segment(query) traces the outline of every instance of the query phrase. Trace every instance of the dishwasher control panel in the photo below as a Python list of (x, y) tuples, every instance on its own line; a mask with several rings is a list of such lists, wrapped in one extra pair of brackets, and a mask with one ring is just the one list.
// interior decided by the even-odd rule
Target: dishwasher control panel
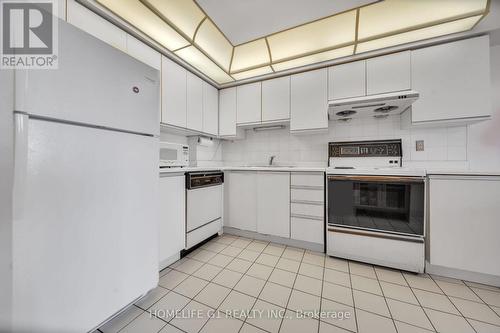
[(221, 185), (224, 181), (224, 173), (221, 171), (212, 171), (208, 172), (190, 172), (186, 173), (186, 189), (190, 190), (193, 189), (206, 187), (211, 186)]

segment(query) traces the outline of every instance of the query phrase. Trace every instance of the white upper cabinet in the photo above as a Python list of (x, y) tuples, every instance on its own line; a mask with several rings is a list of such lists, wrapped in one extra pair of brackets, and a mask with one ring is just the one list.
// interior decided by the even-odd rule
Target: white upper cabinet
[(291, 106), (290, 131), (298, 132), (313, 130), (322, 130), (328, 128), (327, 105), (327, 69), (321, 69), (293, 75), (291, 77)]
[(412, 52), (412, 88), (420, 93), (420, 97), (412, 106), (412, 123), (423, 123), (433, 121), (475, 121), (487, 118), (491, 115), (490, 59), (489, 46), (489, 36), (478, 37), (421, 49)]
[(282, 172), (258, 172), (257, 177), (257, 232), (265, 234), (288, 238), (290, 237), (290, 173)]
[(127, 53), (132, 56), (146, 64), (158, 70), (161, 70), (161, 54), (144, 43), (140, 41), (131, 35), (127, 34), (126, 39), (127, 47)]
[(223, 89), (219, 91), (219, 135), (229, 137), (236, 136), (236, 87), (229, 88)]
[(256, 82), (258, 83), (254, 83), (238, 86), (237, 89), (237, 124), (257, 123), (261, 122), (261, 82)]
[(366, 95), (366, 61), (360, 61), (334, 66), (328, 68), (328, 99), (330, 100), (364, 96)]
[(127, 33), (83, 6), (77, 3), (73, 0), (67, 0), (67, 22), (75, 26), (101, 40), (125, 52), (127, 48)]
[(192, 130), (199, 131), (203, 131), (203, 82), (200, 78), (189, 72), (187, 72), (187, 99), (186, 103), (187, 113), (187, 128)]
[(219, 103), (218, 90), (211, 85), (203, 81), (203, 132), (213, 135), (218, 136), (218, 124), (219, 120), (218, 113)]
[(290, 76), (286, 76), (280, 78), (268, 80), (262, 82), (262, 122), (282, 120), (290, 119)]
[(187, 95), (187, 71), (183, 68), (164, 56), (162, 56), (162, 123), (185, 128), (187, 123), (186, 105)]
[(407, 90), (411, 89), (411, 54), (409, 50), (405, 52), (397, 53), (379, 57), (373, 58), (366, 60), (366, 83), (367, 95), (371, 95), (397, 91)]

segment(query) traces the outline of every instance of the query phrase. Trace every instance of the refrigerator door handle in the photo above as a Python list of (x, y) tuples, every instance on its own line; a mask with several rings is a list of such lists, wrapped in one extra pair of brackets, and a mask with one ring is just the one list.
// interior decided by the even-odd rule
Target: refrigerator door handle
[(22, 218), (23, 216), (25, 198), (27, 174), (28, 152), (28, 128), (29, 116), (24, 113), (14, 112), (14, 170), (13, 193), (13, 213), (14, 221)]

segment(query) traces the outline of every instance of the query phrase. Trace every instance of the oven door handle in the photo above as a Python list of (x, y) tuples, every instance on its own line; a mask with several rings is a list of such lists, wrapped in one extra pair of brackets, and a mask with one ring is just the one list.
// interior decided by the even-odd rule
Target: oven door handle
[(424, 177), (400, 176), (389, 176), (365, 175), (367, 176), (361, 175), (328, 175), (328, 181), (333, 181), (337, 180), (342, 181), (346, 181), (379, 182), (404, 183), (420, 183), (424, 182)]

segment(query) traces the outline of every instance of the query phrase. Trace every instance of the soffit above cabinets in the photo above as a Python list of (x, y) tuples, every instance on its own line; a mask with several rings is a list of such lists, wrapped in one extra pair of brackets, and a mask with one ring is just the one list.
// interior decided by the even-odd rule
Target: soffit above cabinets
[[(328, 2), (333, 10), (318, 18), (317, 9), (325, 5), (325, 1), (312, 2), (303, 0), (286, 0), (292, 5), (307, 3), (313, 16), (312, 21), (260, 36), (252, 40), (236, 45), (230, 41), (235, 39), (233, 32), (222, 29), (216, 23), (221, 18), (212, 19), (199, 4), (209, 9), (214, 7), (214, 0), (133, 0), (96, 0), (103, 6), (218, 83), (222, 84), (344, 57), (403, 44), (470, 30), (489, 12), (490, 0), (459, 0), (437, 1), (396, 0), (370, 1), (365, 0)], [(270, 6), (268, 1), (257, 0), (246, 5), (252, 7), (247, 13), (255, 18), (257, 5), (261, 4), (261, 13), (276, 10), (275, 5)], [(283, 15), (276, 18), (286, 28), (288, 8), (283, 10)], [(241, 0), (231, 0), (236, 2), (228, 7), (239, 5), (244, 7), (246, 2)], [(292, 22), (307, 15), (300, 16), (289, 14)], [(219, 6), (229, 0), (219, 0)], [(274, 27), (264, 23), (268, 30)], [(245, 27), (243, 19), (240, 27)], [(231, 40), (226, 36), (233, 36)]]

